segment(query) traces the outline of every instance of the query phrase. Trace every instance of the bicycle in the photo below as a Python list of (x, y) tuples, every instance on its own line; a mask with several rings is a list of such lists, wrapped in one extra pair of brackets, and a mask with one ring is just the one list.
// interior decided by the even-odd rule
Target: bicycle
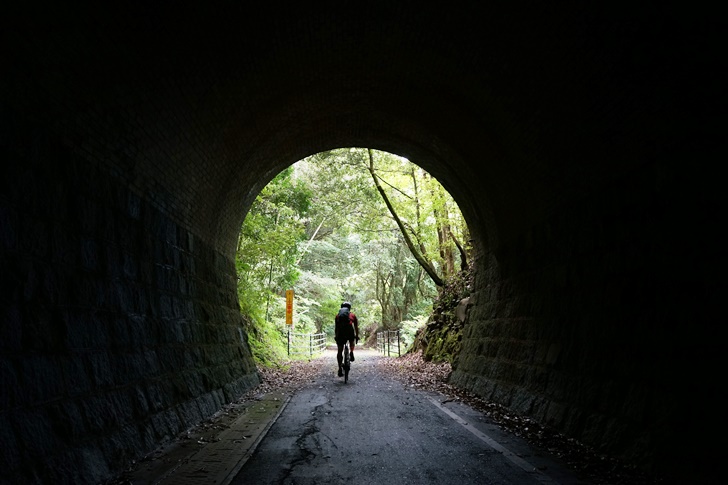
[(350, 369), (351, 362), (350, 359), (350, 355), (349, 342), (346, 340), (343, 352), (343, 358), (342, 367), (344, 374), (344, 382), (347, 383)]

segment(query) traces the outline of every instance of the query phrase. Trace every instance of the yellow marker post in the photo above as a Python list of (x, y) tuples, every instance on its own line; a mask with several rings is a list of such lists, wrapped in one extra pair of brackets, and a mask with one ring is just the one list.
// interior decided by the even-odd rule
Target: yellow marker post
[(286, 290), (286, 325), (292, 326), (293, 322), (293, 300), (294, 294), (293, 290)]

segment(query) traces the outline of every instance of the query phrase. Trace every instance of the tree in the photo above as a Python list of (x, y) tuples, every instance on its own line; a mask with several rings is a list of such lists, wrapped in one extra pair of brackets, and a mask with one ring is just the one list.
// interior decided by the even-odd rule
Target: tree
[(400, 230), (406, 244), (413, 256), (438, 287), (442, 287), (444, 283), (431, 264), (426, 260), (421, 251), (416, 248), (409, 235), (409, 233), (395, 210), (386, 193), (379, 182), (379, 178), (375, 170), (372, 150), (368, 148), (369, 162), (368, 169), (377, 190), (380, 194), (393, 218)]
[(238, 297), (243, 314), (247, 316), (250, 323), (248, 332), (254, 356), (261, 362), (276, 360), (276, 348), (269, 345), (279, 342), (280, 329), (270, 323), (271, 311), (280, 316), (280, 308), (271, 308), (271, 302), (278, 304), (277, 297), (293, 286), (299, 275), (295, 262), (298, 254), (298, 243), (306, 237), (302, 220), (310, 206), (310, 191), (306, 185), (298, 183), (292, 179), (293, 169), (289, 167), (276, 176), (258, 195), (244, 221), (239, 238), (236, 257), (236, 267), (238, 278)]
[(388, 153), (359, 148), (344, 148), (315, 154), (284, 170), (265, 187), (251, 208), (242, 227), (237, 260), (241, 309), (252, 321), (253, 351), (264, 355), (273, 345), (265, 339), (280, 339), (285, 308), (284, 290), (295, 287), (294, 322), (297, 330), (328, 333), (333, 338), (333, 318), (342, 300), (352, 301), (363, 324), (362, 329), (399, 329), (403, 322), (421, 322), (432, 309), (438, 286), (446, 283), (459, 259), (461, 265), (466, 264), (466, 249), (457, 239), (467, 240), (467, 228), (453, 200), (434, 178), (404, 158)]

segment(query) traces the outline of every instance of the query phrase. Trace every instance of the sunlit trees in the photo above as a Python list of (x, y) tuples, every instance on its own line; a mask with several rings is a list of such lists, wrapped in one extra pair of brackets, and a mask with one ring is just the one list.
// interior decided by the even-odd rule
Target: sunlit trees
[(248, 332), (254, 356), (261, 361), (278, 360), (283, 350), (279, 328), (269, 323), (282, 312), (278, 296), (298, 280), (298, 270), (295, 263), (298, 253), (299, 244), (305, 237), (303, 220), (310, 206), (310, 190), (306, 185), (292, 179), (293, 168), (289, 167), (273, 179), (259, 194), (244, 221), (239, 238), (236, 257), (236, 266), (238, 278), (238, 296), (242, 312), (251, 323)]
[(342, 300), (350, 300), (359, 316), (364, 337), (378, 329), (398, 329), (407, 321), (408, 332), (430, 312), (439, 288), (467, 263), (467, 248), (460, 242), (468, 240), (467, 228), (458, 207), (444, 188), (424, 170), (403, 158), (384, 152), (359, 148), (346, 148), (319, 153), (305, 159), (279, 174), (261, 193), (247, 216), (241, 232), (238, 254), (239, 292), (243, 312), (251, 317), (256, 327), (252, 332), (260, 342), (283, 329), (284, 310), (282, 299), (286, 288), (295, 288), (294, 324), (298, 331), (324, 332), (333, 338), (333, 318)]

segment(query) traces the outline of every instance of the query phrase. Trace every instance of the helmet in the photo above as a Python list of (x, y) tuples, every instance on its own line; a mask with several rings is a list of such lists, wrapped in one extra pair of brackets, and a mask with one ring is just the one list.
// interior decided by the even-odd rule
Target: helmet
[(346, 301), (341, 304), (342, 309), (344, 307), (351, 309), (351, 303), (347, 301)]

